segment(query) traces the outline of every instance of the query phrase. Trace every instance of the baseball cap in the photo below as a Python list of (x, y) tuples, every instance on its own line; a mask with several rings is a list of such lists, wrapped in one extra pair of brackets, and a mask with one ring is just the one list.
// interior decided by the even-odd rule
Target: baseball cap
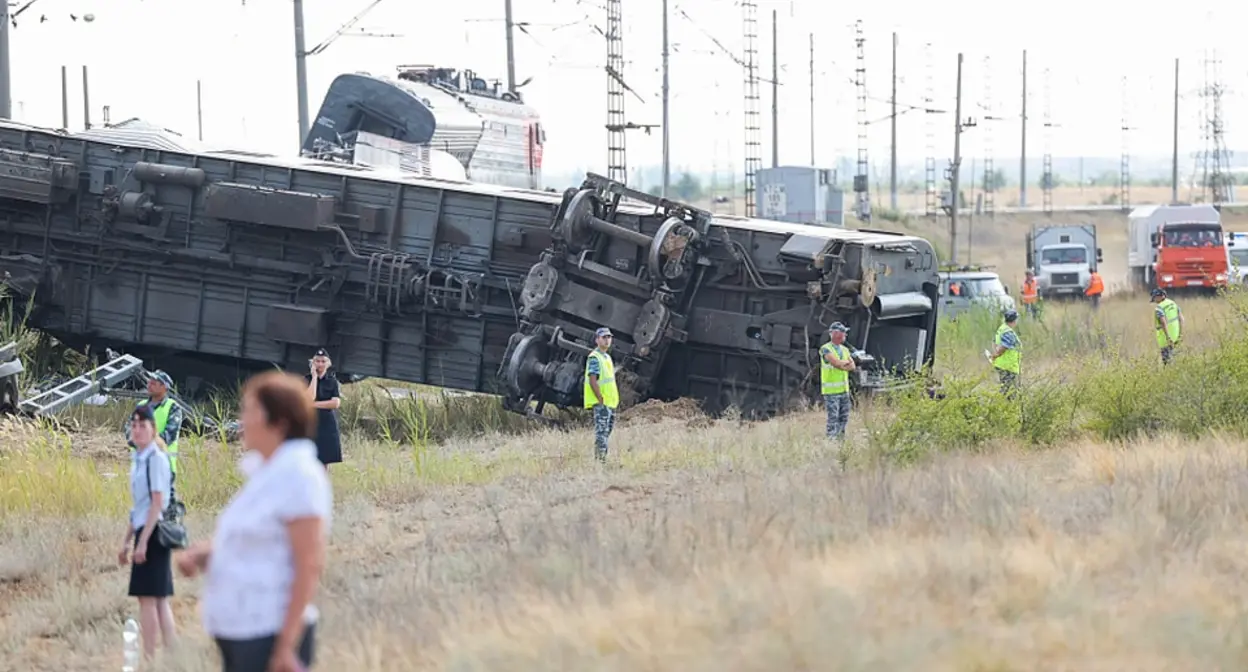
[(837, 332), (848, 333), (849, 329), (846, 325), (841, 322), (837, 321), (830, 324), (828, 329), (829, 333), (833, 332)]
[(595, 338), (606, 336), (613, 336), (612, 332), (606, 327), (600, 327), (595, 332)]
[(1150, 296), (1155, 297), (1165, 296), (1166, 292), (1162, 289), (1158, 288), (1151, 289)]
[(1009, 322), (1016, 321), (1019, 317), (1018, 313), (1014, 310), (1006, 310), (1003, 315), (1004, 321)]
[(154, 414), (149, 404), (142, 404), (135, 408), (131, 415), (131, 420), (137, 420), (154, 422)]
[(315, 353), (313, 357), (320, 357), (329, 358), (329, 355), (326, 349), (322, 348), (318, 348)]
[(173, 388), (173, 382), (171, 376), (162, 370), (156, 370), (151, 374), (152, 378), (169, 388)]

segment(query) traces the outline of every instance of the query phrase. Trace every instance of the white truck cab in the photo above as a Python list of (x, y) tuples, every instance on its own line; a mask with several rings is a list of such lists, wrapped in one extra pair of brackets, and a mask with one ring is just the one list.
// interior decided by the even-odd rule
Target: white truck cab
[(1226, 232), (1225, 239), (1225, 244), (1227, 251), (1227, 259), (1229, 284), (1248, 285), (1248, 233), (1242, 232)]
[(1026, 257), (1028, 266), (1035, 272), (1040, 295), (1044, 298), (1063, 296), (1082, 298), (1090, 282), (1091, 272), (1103, 258), (1102, 251), (1097, 245), (1097, 233), (1094, 225), (1069, 225), (1047, 226), (1033, 225), (1026, 241)]
[(976, 307), (1002, 311), (1017, 309), (1014, 300), (1001, 280), (999, 274), (978, 268), (962, 267), (940, 271), (940, 302), (938, 312), (941, 316), (952, 319)]

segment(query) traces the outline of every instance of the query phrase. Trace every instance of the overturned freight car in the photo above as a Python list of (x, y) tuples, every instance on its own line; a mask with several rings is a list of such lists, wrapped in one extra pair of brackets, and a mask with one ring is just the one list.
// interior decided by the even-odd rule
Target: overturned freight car
[(695, 397), (712, 412), (733, 406), (748, 414), (769, 413), (818, 392), (818, 347), (827, 340), (827, 326), (838, 320), (848, 325), (859, 369), (852, 381), (859, 390), (870, 391), (896, 384), (905, 372), (933, 361), (938, 263), (930, 243), (919, 238), (878, 231), (854, 231), (721, 216), (632, 190), (592, 174), (579, 189), (568, 189), (552, 226), (552, 244), (527, 274), (521, 300), (522, 327), (511, 338), (501, 373), (507, 384), (506, 402), (512, 409), (528, 409), (532, 403), (574, 404), (581, 402), (583, 364), (598, 326), (608, 326), (617, 337), (613, 349), (623, 393), (636, 399)]
[(240, 377), (276, 365), (302, 372), (314, 347), (329, 347), (338, 371), (461, 389), (491, 391), (508, 338), (518, 324), (518, 290), (527, 272), (550, 241), (549, 225), (559, 194), (381, 174), (359, 166), (229, 151), (191, 152), (170, 150), (135, 138), (91, 139), (0, 121), (0, 273), (15, 294), (35, 298), (29, 323), (76, 347), (109, 348), (141, 357), (150, 368), (163, 368), (176, 377), (183, 391), (199, 382), (235, 385)]
[(601, 322), (621, 332), (621, 368), (636, 378), (630, 390), (640, 397), (694, 395), (714, 406), (773, 407), (794, 394), (813, 389), (816, 349), (831, 319), (850, 323), (852, 345), (863, 351), (864, 387), (878, 386), (892, 373), (932, 359), (937, 260), (922, 239), (885, 233), (846, 231), (723, 217), (633, 192), (597, 177), (567, 195), (377, 172), (356, 166), (228, 151), (192, 153), (120, 138), (86, 138), (0, 121), (0, 277), (16, 295), (33, 298), (29, 323), (72, 345), (126, 351), (172, 373), (189, 393), (197, 382), (232, 383), (251, 372), (277, 366), (303, 372), (315, 347), (330, 348), (338, 371), (504, 395), (517, 411), (528, 401), (574, 403), (587, 329)]

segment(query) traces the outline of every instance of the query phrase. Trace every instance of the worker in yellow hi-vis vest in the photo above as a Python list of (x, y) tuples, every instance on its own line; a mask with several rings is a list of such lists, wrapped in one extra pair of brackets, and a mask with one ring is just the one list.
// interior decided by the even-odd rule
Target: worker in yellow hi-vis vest
[(619, 402), (619, 395), (614, 373), (614, 364), (608, 352), (613, 342), (613, 335), (607, 327), (596, 329), (595, 336), (595, 349), (587, 356), (583, 394), (585, 408), (591, 408), (593, 413), (595, 440), (595, 457), (601, 462), (605, 462), (608, 450), (608, 441), (614, 425), (615, 412)]
[(1163, 365), (1168, 365), (1172, 360), (1174, 349), (1180, 342), (1183, 328), (1183, 317), (1180, 309), (1176, 302), (1168, 298), (1167, 293), (1159, 288), (1154, 288), (1151, 292), (1151, 301), (1155, 303), (1154, 318), (1154, 324), (1157, 344), (1160, 349)]
[(1021, 343), (1015, 330), (1019, 316), (1015, 310), (1006, 310), (1003, 316), (1003, 322), (999, 327), (994, 337), (994, 343), (989, 358), (998, 373), (1002, 393), (1011, 397), (1017, 393), (1021, 368)]
[(844, 344), (849, 328), (841, 322), (833, 322), (829, 327), (830, 341), (820, 348), (820, 364), (821, 392), (825, 402), (826, 418), (826, 434), (829, 439), (844, 439), (851, 408), (851, 400), (849, 386), (849, 373), (857, 368), (850, 348)]
[[(164, 443), (170, 464), (173, 482), (175, 482), (178, 471), (178, 438), (183, 421), (183, 410), (167, 395), (173, 384), (171, 377), (162, 370), (156, 370), (147, 383), (149, 398), (138, 402), (137, 406), (149, 406), (153, 413), (157, 438)], [(130, 418), (127, 418), (124, 427), (125, 438), (131, 451), (136, 450), (131, 438)]]

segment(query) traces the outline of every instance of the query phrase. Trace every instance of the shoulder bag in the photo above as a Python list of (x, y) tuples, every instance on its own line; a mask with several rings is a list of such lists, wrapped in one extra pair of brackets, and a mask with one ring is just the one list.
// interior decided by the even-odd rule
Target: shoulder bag
[[(178, 550), (186, 548), (189, 544), (189, 537), (181, 518), (184, 511), (182, 504), (171, 497), (171, 500), (165, 508), (157, 522), (153, 533), (161, 546), (171, 550)], [(150, 494), (150, 455), (146, 468), (147, 486)]]

